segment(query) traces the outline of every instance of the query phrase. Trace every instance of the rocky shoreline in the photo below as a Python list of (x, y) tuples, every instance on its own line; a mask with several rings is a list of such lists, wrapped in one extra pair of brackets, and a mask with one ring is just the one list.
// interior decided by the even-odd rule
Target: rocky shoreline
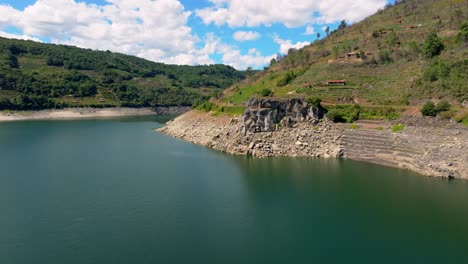
[(347, 158), (407, 169), (426, 175), (439, 177), (468, 179), (468, 128), (445, 120), (435, 120), (431, 118), (414, 118), (395, 121), (405, 125), (405, 129), (394, 134), (391, 129), (393, 122), (362, 122), (351, 128), (349, 124), (335, 124), (322, 117), (318, 110), (309, 107), (302, 101), (295, 101), (277, 104), (270, 101), (257, 102), (249, 102), (246, 113), (241, 117), (214, 116), (209, 113), (190, 111), (168, 122), (160, 131), (166, 134), (218, 150), (237, 155), (250, 155), (257, 158), (283, 156), (300, 157)]
[(155, 109), (153, 108), (135, 108), (118, 107), (114, 108), (76, 108), (54, 109), (35, 111), (6, 111), (0, 112), (0, 122), (28, 120), (44, 120), (67, 119), (83, 119), (90, 118), (109, 117), (132, 116), (140, 116), (162, 114), (181, 114), (188, 111), (190, 108), (182, 107), (159, 107)]

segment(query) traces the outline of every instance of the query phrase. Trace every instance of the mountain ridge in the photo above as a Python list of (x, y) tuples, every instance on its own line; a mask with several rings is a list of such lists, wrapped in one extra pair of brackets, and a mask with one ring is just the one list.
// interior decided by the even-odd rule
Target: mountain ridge
[(194, 66), (165, 64), (150, 61), (133, 56), (107, 51), (99, 51), (63, 45), (47, 44), (30, 41), (0, 38), (0, 110), (5, 109), (30, 110), (36, 109), (89, 106), (96, 107), (113, 107), (117, 106), (140, 107), (171, 106), (175, 105), (190, 106), (206, 100), (236, 82), (245, 78), (245, 72), (236, 70), (230, 66), (222, 65), (202, 65)]

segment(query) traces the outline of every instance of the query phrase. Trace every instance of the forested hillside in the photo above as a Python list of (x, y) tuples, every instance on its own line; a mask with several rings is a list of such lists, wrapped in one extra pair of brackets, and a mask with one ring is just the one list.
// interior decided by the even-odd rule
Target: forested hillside
[(245, 73), (224, 65), (186, 66), (168, 65), (108, 51), (97, 51), (61, 45), (45, 44), (35, 42), (0, 38), (0, 109), (12, 109), (19, 110), (86, 106), (99, 107), (126, 106), (132, 107), (181, 105), (188, 106), (204, 101), (220, 92), (245, 77)]
[(345, 20), (335, 29), (327, 29), (326, 34), (310, 45), (298, 50), (290, 49), (288, 53), (279, 56), (263, 71), (230, 88), (206, 108), (211, 109), (243, 106), (249, 98), (258, 96), (279, 97), (304, 97), (316, 102), (321, 100), (332, 112), (336, 119), (351, 122), (359, 118), (374, 119), (387, 118), (391, 119), (407, 114), (420, 114), (425, 102), (436, 111), (423, 112), (432, 115), (438, 114), (448, 118), (454, 117), (457, 121), (465, 120), (468, 124), (468, 54), (468, 0), (401, 0), (388, 5), (377, 13), (354, 25), (348, 25)]

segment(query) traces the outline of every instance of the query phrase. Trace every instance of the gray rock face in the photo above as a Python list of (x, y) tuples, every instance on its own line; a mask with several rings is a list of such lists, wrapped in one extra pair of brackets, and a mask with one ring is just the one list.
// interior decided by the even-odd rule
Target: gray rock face
[(324, 111), (316, 107), (309, 107), (306, 101), (300, 98), (277, 100), (279, 99), (259, 98), (253, 98), (248, 101), (246, 109), (243, 116), (244, 128), (244, 132), (256, 133), (259, 132), (271, 132), (277, 130), (278, 126), (291, 127), (295, 124), (307, 121), (316, 122), (324, 116)]

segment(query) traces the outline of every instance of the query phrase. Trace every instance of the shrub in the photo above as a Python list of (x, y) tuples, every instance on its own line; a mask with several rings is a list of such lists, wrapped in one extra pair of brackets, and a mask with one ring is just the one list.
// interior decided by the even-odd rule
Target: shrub
[(343, 116), (342, 117), (342, 112), (338, 109), (333, 109), (329, 111), (328, 111), (327, 115), (326, 115), (328, 119), (336, 123), (337, 122), (346, 122), (346, 118), (345, 120)]
[(437, 113), (446, 111), (450, 110), (451, 106), (447, 101), (443, 100), (439, 102), (435, 107), (435, 109)]
[(429, 101), (425, 103), (421, 109), (421, 112), (423, 116), (436, 116), (437, 113), (435, 107), (434, 103), (430, 101)]
[(372, 37), (375, 38), (379, 38), (380, 36), (380, 35), (379, 31), (373, 31), (372, 33)]
[(468, 22), (464, 22), (460, 29), (460, 31), (457, 35), (457, 42), (464, 44), (468, 43)]
[(457, 111), (454, 109), (449, 109), (451, 110), (444, 111), (439, 113), (439, 116), (445, 119), (450, 119), (455, 116), (455, 115)]
[(338, 105), (329, 110), (326, 116), (332, 121), (335, 122), (346, 122), (350, 123), (359, 119), (360, 112), (363, 108), (361, 106), (356, 104), (357, 105)]
[(455, 116), (454, 119), (457, 122), (461, 122), (463, 125), (468, 126), (468, 109), (467, 111), (466, 109), (462, 111)]
[(426, 70), (424, 74), (424, 79), (427, 81), (434, 82), (442, 78), (445, 78), (449, 76), (450, 72), (450, 68), (440, 59), (436, 59), (432, 61), (430, 65)]
[(261, 90), (260, 94), (265, 97), (268, 97), (272, 95), (274, 93), (269, 89), (265, 88)]
[(322, 108), (321, 103), (321, 99), (317, 97), (311, 97), (306, 100), (310, 105), (320, 108)]
[(427, 58), (431, 58), (438, 55), (442, 52), (445, 47), (440, 38), (439, 38), (435, 32), (432, 32), (428, 34), (424, 43), (422, 52)]
[(393, 60), (391, 56), (391, 53), (387, 50), (381, 50), (379, 53), (379, 60), (381, 64), (389, 64), (393, 62)]

